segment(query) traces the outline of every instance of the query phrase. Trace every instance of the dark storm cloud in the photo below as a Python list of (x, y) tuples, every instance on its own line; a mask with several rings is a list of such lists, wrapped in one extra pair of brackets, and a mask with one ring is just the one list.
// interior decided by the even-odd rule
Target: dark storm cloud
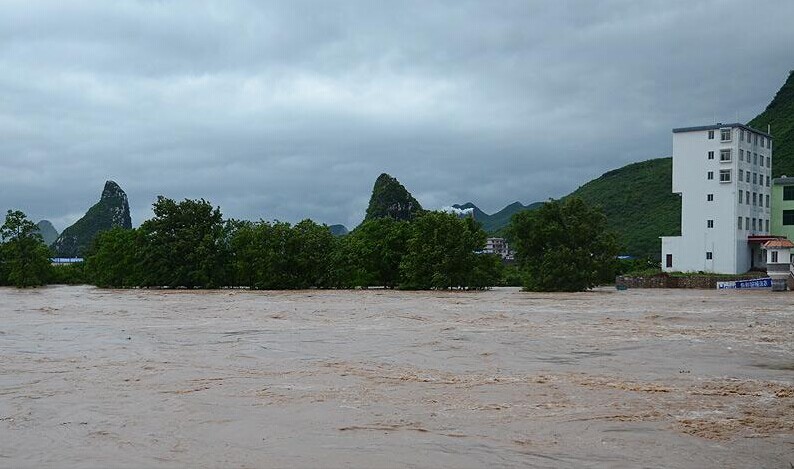
[(60, 230), (75, 220), (98, 197), (105, 179), (116, 179), (129, 194), (136, 224), (150, 216), (150, 204), (159, 193), (171, 197), (204, 197), (221, 206), (228, 217), (298, 220), (304, 217), (352, 226), (361, 220), (373, 181), (381, 171), (399, 177), (426, 207), (435, 208), (470, 200), (490, 212), (518, 199), (526, 203), (564, 194), (605, 171), (629, 162), (670, 154), (671, 127), (720, 121), (747, 121), (763, 109), (794, 64), (793, 2), (787, 1), (426, 2), (92, 1), (53, 2), (4, 1), (0, 18), (0, 208), (22, 208), (34, 219), (50, 218)]

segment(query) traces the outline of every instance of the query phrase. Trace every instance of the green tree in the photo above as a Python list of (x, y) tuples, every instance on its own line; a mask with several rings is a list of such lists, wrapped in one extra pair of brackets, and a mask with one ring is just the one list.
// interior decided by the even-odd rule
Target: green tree
[(141, 254), (141, 261), (144, 266), (141, 281), (144, 286), (195, 287), (212, 288), (224, 285), (229, 240), (228, 225), (224, 223), (220, 210), (203, 199), (197, 200), (186, 199), (180, 202), (160, 196), (153, 205), (154, 217), (144, 222), (139, 229), (143, 238), (143, 248)]
[(136, 286), (142, 283), (143, 273), (146, 269), (141, 264), (140, 256), (143, 249), (143, 238), (139, 230), (116, 227), (98, 234), (88, 249), (85, 259), (85, 276), (94, 284), (101, 287), (116, 287), (120, 288)]
[(341, 239), (334, 257), (334, 265), (337, 281), (336, 286), (383, 286), (387, 288), (393, 288), (398, 285), (400, 276), (400, 264), (405, 253), (409, 227), (409, 223), (389, 218), (379, 218), (365, 221), (351, 233)]
[(326, 287), (330, 285), (332, 272), (331, 261), (336, 239), (325, 225), (319, 225), (310, 220), (305, 220), (293, 226), (285, 222), (270, 223), (262, 221), (256, 223), (242, 222), (234, 232), (230, 242), (234, 276), (240, 285), (256, 289), (295, 289), (315, 287)]
[(569, 197), (561, 201), (551, 200), (535, 211), (518, 213), (513, 217), (510, 228), (517, 261), (522, 271), (524, 289), (532, 291), (582, 291), (614, 279), (619, 247), (614, 233), (608, 230), (606, 217), (600, 210), (589, 206), (578, 197)]
[[(475, 274), (484, 274), (491, 271), (482, 262), (476, 252), (484, 247), (487, 235), (472, 218), (460, 218), (454, 214), (439, 212), (426, 212), (411, 222), (406, 253), (403, 257), (400, 266), (401, 279), (400, 288), (410, 289), (482, 288), (496, 284), (498, 277), (492, 278), (483, 277), (475, 278)], [(482, 268), (477, 271), (478, 263)]]
[(24, 212), (8, 210), (4, 223), (0, 229), (0, 237), (3, 241), (0, 262), (6, 283), (22, 288), (42, 285), (46, 283), (51, 274), (51, 266), (49, 258), (50, 252), (44, 243), (36, 225), (28, 220)]

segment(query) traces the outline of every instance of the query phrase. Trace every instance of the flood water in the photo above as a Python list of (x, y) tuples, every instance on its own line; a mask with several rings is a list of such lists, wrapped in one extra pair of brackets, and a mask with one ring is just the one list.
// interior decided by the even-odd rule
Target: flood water
[(89, 287), (51, 287), (28, 291), (0, 288), (0, 467), (354, 467), (789, 468), (794, 461), (794, 294), (763, 291), (607, 290), (576, 294), (535, 294), (506, 289), (475, 293), (370, 291), (306, 291), (294, 292), (101, 290)]

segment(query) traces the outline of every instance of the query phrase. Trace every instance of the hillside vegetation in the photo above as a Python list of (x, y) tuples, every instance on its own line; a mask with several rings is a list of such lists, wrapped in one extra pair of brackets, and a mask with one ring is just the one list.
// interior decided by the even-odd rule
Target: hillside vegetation
[(623, 246), (622, 252), (636, 256), (660, 258), (660, 236), (674, 236), (680, 234), (681, 201), (679, 196), (672, 193), (672, 158), (666, 157), (632, 164), (610, 171), (580, 187), (567, 197), (578, 196), (589, 204), (601, 207), (608, 219), (608, 226), (617, 232), (619, 241)]
[(773, 139), (773, 163), (772, 167), (773, 177), (778, 177), (782, 175), (794, 176), (794, 70), (789, 75), (787, 80), (764, 111), (747, 124), (751, 127), (766, 132), (769, 125)]
[(423, 210), (420, 204), (402, 184), (396, 178), (384, 173), (377, 178), (373, 188), (372, 193), (366, 213), (365, 221), (383, 218), (391, 218), (404, 221), (411, 220)]
[(88, 210), (84, 216), (72, 225), (64, 230), (52, 245), (51, 248), (57, 257), (77, 257), (82, 255), (84, 251), (92, 242), (98, 234), (114, 227), (121, 227), (127, 229), (132, 228), (129, 205), (127, 196), (117, 183), (113, 181), (106, 181), (100, 200)]

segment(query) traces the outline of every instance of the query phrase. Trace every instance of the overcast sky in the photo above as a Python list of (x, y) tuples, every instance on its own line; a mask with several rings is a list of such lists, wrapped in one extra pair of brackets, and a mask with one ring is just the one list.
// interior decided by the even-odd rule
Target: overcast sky
[(174, 198), (205, 198), (220, 206), (226, 217), (296, 221), (309, 216), (319, 222), (356, 225), (363, 216), (374, 179), (383, 171), (398, 177), (427, 209), (471, 201), (489, 213), (517, 200), (527, 203), (564, 195), (592, 178), (627, 163), (670, 154), (672, 127), (749, 120), (763, 110), (794, 66), (794, 1), (481, 1), (325, 1), (73, 0), (67, 1), (3, 0), (0, 13), (0, 209), (21, 208), (34, 220), (49, 218), (60, 231), (78, 218), (99, 198), (105, 179), (116, 180), (128, 194), (135, 226), (151, 216), (151, 204), (159, 194)]

